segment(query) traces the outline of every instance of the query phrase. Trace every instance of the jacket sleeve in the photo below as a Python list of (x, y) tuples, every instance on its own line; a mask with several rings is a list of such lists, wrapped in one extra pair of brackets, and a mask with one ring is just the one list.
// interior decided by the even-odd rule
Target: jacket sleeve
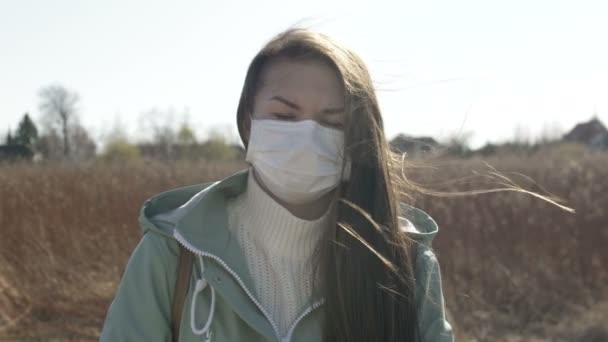
[(439, 265), (435, 254), (427, 247), (422, 246), (416, 262), (416, 300), (419, 328), (419, 334), (423, 342), (450, 342), (454, 340), (451, 326), (446, 318)]
[(114, 299), (109, 308), (100, 338), (101, 342), (120, 341), (171, 341), (171, 331), (170, 326), (173, 289), (176, 276), (173, 271), (177, 264), (177, 257), (169, 247), (167, 239), (159, 234), (152, 232), (148, 232), (142, 238), (130, 257), (124, 274)]

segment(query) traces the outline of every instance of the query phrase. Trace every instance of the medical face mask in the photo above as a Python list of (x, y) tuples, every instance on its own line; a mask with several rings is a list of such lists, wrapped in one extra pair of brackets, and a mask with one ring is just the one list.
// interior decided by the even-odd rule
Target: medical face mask
[(348, 179), (351, 165), (347, 164), (344, 177), (341, 176), (344, 146), (344, 135), (342, 131), (322, 126), (313, 120), (291, 121), (285, 121), (266, 119), (252, 119), (250, 135), (246, 157), (246, 161), (252, 165), (255, 172), (269, 191), (282, 200), (291, 204), (298, 204), (307, 203), (318, 199), (337, 187), (342, 179)]

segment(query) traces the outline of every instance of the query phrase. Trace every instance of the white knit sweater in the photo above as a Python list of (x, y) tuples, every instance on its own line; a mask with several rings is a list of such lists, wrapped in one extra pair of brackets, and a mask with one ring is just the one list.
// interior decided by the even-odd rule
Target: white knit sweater
[(327, 212), (320, 218), (312, 221), (301, 219), (293, 215), (265, 192), (259, 185), (253, 176), (253, 170), (250, 170), (246, 191), (228, 202), (228, 212), (229, 228), (236, 237), (244, 254), (255, 288), (258, 300), (276, 324), (281, 335), (285, 336), (297, 317), (311, 304), (312, 278), (311, 256), (329, 222), (329, 213)]

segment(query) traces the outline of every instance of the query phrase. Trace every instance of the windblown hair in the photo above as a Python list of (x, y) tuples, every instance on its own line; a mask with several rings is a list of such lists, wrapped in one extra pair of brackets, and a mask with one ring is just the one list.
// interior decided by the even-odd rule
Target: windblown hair
[(399, 195), (407, 192), (408, 183), (399, 172), (393, 172), (393, 158), (384, 134), (382, 117), (371, 78), (364, 62), (353, 52), (324, 35), (301, 29), (290, 29), (273, 38), (255, 57), (249, 66), (237, 111), (237, 122), (240, 136), (246, 147), (255, 96), (260, 87), (265, 70), (278, 60), (322, 63), (331, 67), (343, 82), (345, 93), (345, 136), (344, 161), (351, 161), (350, 180), (341, 183), (332, 202), (332, 223), (315, 254), (315, 295), (325, 299), (324, 332), (326, 341), (418, 341), (418, 326), (416, 311), (414, 266), (416, 244), (399, 227), (398, 215)]

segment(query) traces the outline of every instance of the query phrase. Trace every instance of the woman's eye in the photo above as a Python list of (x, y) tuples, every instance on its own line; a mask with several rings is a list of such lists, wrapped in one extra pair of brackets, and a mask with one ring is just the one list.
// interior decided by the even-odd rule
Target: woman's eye
[(277, 119), (282, 120), (291, 120), (295, 119), (295, 116), (293, 114), (287, 113), (273, 113), (271, 114), (277, 118)]

